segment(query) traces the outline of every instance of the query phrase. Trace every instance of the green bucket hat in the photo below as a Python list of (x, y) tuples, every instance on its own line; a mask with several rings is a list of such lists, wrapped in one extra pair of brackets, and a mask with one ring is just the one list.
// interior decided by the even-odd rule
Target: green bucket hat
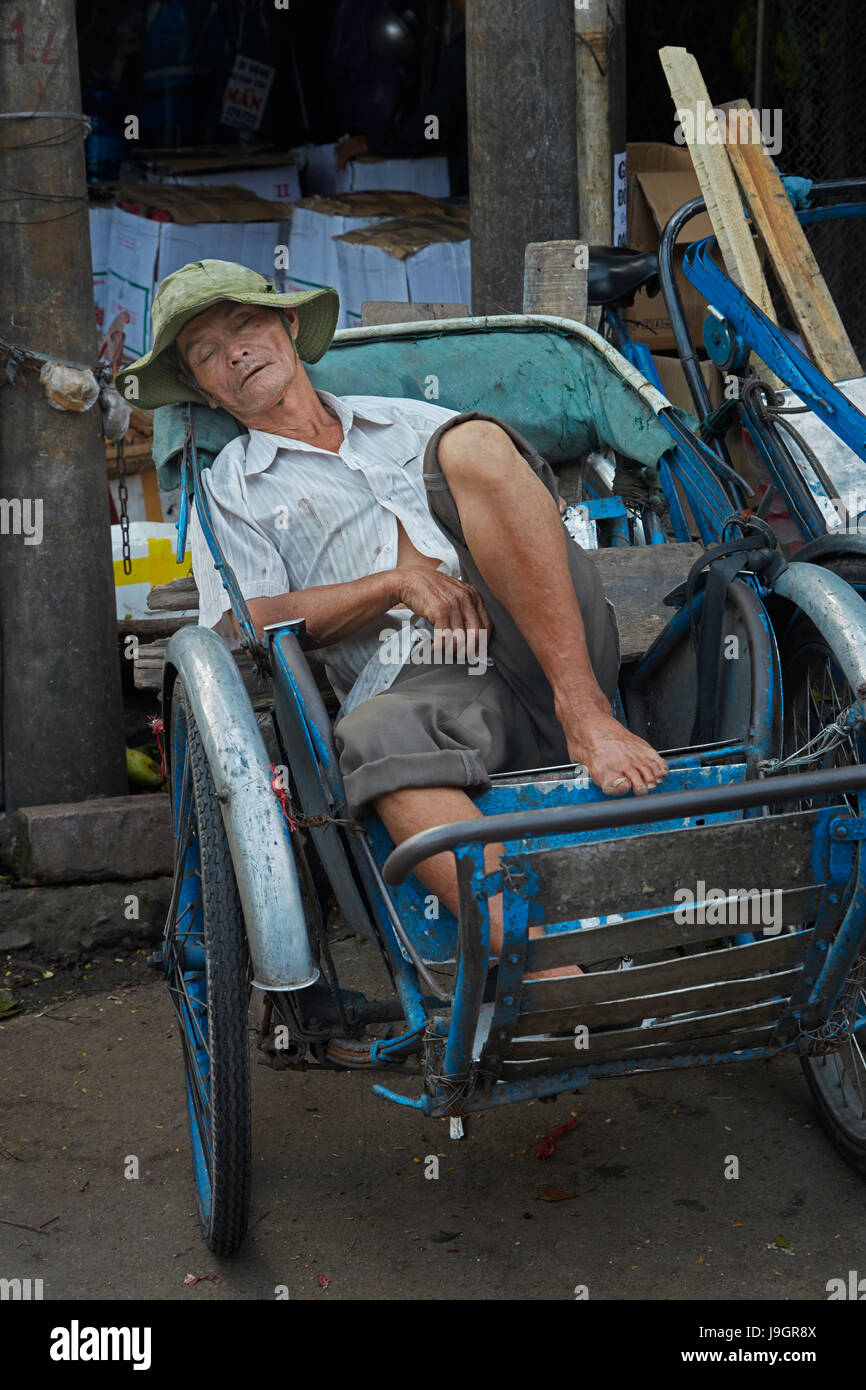
[(126, 400), (145, 409), (189, 401), (207, 404), (203, 395), (179, 382), (174, 364), (163, 355), (186, 324), (193, 318), (223, 300), (282, 309), (297, 308), (298, 314), (297, 352), (303, 361), (316, 362), (321, 358), (332, 341), (339, 313), (339, 297), (336, 290), (327, 288), (281, 293), (263, 275), (237, 263), (211, 259), (190, 263), (169, 275), (159, 285), (152, 305), (153, 346), (151, 350), (115, 375), (113, 383)]

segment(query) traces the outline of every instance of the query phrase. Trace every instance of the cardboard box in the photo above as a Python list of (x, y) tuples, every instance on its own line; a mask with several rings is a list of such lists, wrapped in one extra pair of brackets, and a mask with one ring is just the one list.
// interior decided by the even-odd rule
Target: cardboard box
[(105, 320), (105, 309), (108, 296), (108, 267), (112, 212), (112, 208), (98, 207), (90, 207), (89, 214), (94, 305), (97, 328), (100, 332), (108, 326)]
[(420, 158), (392, 158), (373, 156), (362, 156), (348, 162), (342, 171), (336, 172), (335, 188), (338, 193), (346, 191), (398, 190), (413, 191), (436, 197), (447, 197), (451, 193), (447, 157), (434, 155)]
[(334, 239), (345, 301), (344, 307), (349, 326), (360, 326), (363, 301), (373, 300), (465, 303), (471, 309), (471, 274), (468, 217), (439, 214), (393, 219), (363, 230), (349, 232)]
[[(669, 219), (683, 204), (700, 195), (700, 188), (687, 147), (642, 141), (627, 147), (629, 193), (628, 210), (628, 245), (638, 251), (658, 251), (662, 232)], [(642, 289), (624, 315), (633, 340), (646, 343), (655, 351), (675, 350), (673, 334), (661, 292), (652, 298)], [(683, 297), (684, 308), (693, 338), (699, 347), (702, 343), (703, 322), (706, 316), (706, 301), (685, 277), (681, 268), (684, 251), (688, 245), (713, 233), (708, 214), (700, 214), (682, 229), (676, 243), (675, 275)]]
[[(105, 325), (124, 309), (128, 314), (124, 358), (128, 361), (145, 353), (152, 343), (151, 308), (156, 287), (164, 277), (190, 261), (211, 258), (240, 262), (280, 283), (286, 272), (275, 270), (275, 247), (288, 245), (290, 237), (285, 205), (256, 198), (253, 194), (233, 188), (188, 189), (169, 185), (129, 185), (148, 194), (137, 206), (155, 211), (169, 204), (175, 221), (160, 220), (117, 207), (97, 209), (100, 214), (108, 212), (108, 248), (104, 291), (100, 283), (103, 266), (93, 263), (97, 314), (101, 308)], [(92, 239), (93, 253), (103, 256), (104, 216), (97, 222), (98, 236)], [(253, 212), (252, 221), (237, 217), (238, 212)], [(127, 186), (118, 186), (125, 195)]]
[[(659, 375), (664, 393), (670, 403), (695, 416), (695, 408), (679, 357), (653, 353), (653, 360)], [(711, 403), (713, 410), (721, 403), (724, 388), (721, 373), (710, 360), (700, 362), (700, 368), (709, 393)]]
[[(361, 294), (361, 287), (345, 281), (335, 239), (347, 233), (361, 231), (400, 216), (444, 218), (447, 214), (439, 202), (424, 195), (408, 191), (358, 192), (327, 197), (315, 196), (303, 199), (294, 206), (289, 237), (289, 260), (288, 287), (294, 290), (325, 286), (335, 287), (340, 296), (340, 313), (337, 328), (359, 326), (360, 305), (367, 296)], [(405, 299), (405, 275), (396, 277), (404, 293), (387, 297)], [(351, 302), (358, 316), (350, 317), (346, 306)]]
[(325, 145), (308, 144), (291, 151), (295, 160), (301, 167), (301, 186), (305, 196), (350, 192), (390, 190), (419, 192), (434, 197), (447, 197), (451, 193), (447, 158), (436, 154), (419, 158), (391, 158), (369, 155), (350, 160), (342, 171), (336, 169), (336, 142)]
[(271, 150), (266, 148), (206, 147), (198, 149), (183, 149), (169, 153), (155, 151), (148, 162), (147, 180), (187, 186), (228, 184), (238, 186), (267, 200), (294, 202), (301, 197), (299, 169), (290, 151)]

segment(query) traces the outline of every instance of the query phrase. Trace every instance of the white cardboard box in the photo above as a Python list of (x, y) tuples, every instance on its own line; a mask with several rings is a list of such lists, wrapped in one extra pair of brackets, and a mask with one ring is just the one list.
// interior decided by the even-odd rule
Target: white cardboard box
[(325, 213), (315, 209), (298, 206), (293, 211), (289, 240), (289, 256), (288, 289), (297, 291), (326, 286), (334, 287), (340, 295), (340, 313), (337, 328), (352, 326), (345, 310), (347, 292), (342, 283), (336, 243), (333, 238), (345, 232), (360, 229), (385, 220), (389, 214), (377, 216), (359, 217)]
[(169, 176), (161, 181), (186, 185), (237, 185), (255, 193), (269, 201), (295, 202), (302, 197), (298, 167), (293, 164), (279, 166), (242, 169), (210, 171), (206, 173)]
[(106, 207), (90, 207), (89, 214), (94, 303), (98, 331), (102, 332), (108, 326), (105, 321), (105, 311), (108, 294), (107, 278), (109, 257), (109, 244), (113, 209)]
[(419, 158), (363, 158), (349, 161), (342, 171), (336, 172), (335, 191), (340, 192), (368, 190), (405, 190), (419, 192), (435, 197), (447, 197), (451, 193), (447, 159), (444, 155)]
[(379, 246), (337, 239), (336, 244), (344, 311), (348, 327), (360, 327), (362, 303), (366, 300), (385, 300), (403, 302), (466, 303), (471, 313), (471, 272), (469, 239), (458, 242), (432, 242), (402, 259)]
[[(107, 262), (103, 284), (103, 266), (93, 262), (96, 311), (101, 311), (106, 325), (124, 308), (130, 314), (126, 329), (125, 357), (128, 361), (145, 353), (152, 344), (151, 307), (157, 285), (165, 276), (191, 261), (208, 258), (238, 261), (281, 283), (286, 273), (275, 269), (276, 247), (289, 245), (289, 222), (209, 223), (182, 224), (149, 219), (115, 208), (97, 210), (110, 215)], [(97, 247), (103, 245), (104, 227), (98, 223)]]

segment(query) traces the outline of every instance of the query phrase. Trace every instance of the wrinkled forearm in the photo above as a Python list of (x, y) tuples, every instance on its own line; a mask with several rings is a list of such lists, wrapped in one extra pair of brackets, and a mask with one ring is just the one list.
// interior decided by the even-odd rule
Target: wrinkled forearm
[(279, 622), (304, 618), (310, 649), (330, 645), (347, 637), (384, 613), (397, 602), (398, 575), (396, 570), (388, 570), (343, 583), (317, 586), (276, 596), (248, 600), (248, 607), (259, 636), (265, 626)]

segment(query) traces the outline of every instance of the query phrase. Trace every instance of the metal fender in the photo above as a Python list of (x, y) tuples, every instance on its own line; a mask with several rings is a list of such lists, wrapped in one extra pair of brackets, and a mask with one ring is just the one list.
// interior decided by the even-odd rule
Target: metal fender
[(795, 604), (811, 621), (830, 644), (858, 701), (866, 700), (866, 602), (844, 579), (828, 569), (806, 562), (798, 562), (790, 564), (773, 582), (772, 591)]
[(208, 627), (188, 626), (177, 631), (168, 642), (163, 683), (163, 709), (168, 720), (175, 678), (182, 680), (202, 741), (217, 791), (245, 920), (256, 988), (274, 991), (288, 991), (306, 988), (319, 977), (307, 934), (304, 907), (286, 820), (272, 788), (268, 754), (238, 667), (224, 641)]

